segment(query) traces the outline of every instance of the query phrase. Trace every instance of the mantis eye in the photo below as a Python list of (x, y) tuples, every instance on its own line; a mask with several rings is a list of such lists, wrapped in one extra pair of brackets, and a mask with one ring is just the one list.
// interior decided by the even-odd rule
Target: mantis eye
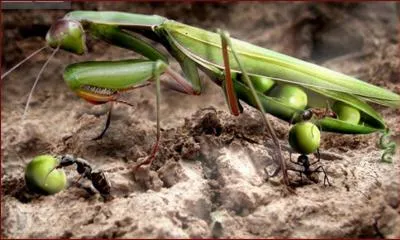
[(46, 36), (46, 41), (50, 47), (55, 48), (60, 47), (60, 48), (73, 53), (81, 55), (85, 53), (86, 51), (85, 39), (85, 35), (84, 30), (81, 24), (78, 21), (62, 19), (54, 23), (51, 27)]

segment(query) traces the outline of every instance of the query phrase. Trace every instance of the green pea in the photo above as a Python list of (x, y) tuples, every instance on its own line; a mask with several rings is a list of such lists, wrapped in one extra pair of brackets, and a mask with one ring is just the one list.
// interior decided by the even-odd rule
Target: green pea
[(53, 169), (58, 165), (58, 160), (54, 157), (50, 155), (41, 155), (34, 158), (27, 166), (25, 170), (25, 182), (28, 188), (33, 191), (38, 193), (45, 194), (54, 194), (61, 191), (66, 188), (67, 184), (67, 179), (64, 170)]
[[(249, 76), (250, 79), (255, 89), (259, 92), (265, 93), (269, 91), (275, 84), (275, 80), (274, 82), (271, 78), (262, 76)], [(244, 83), (246, 83), (246, 81), (242, 78), (244, 78), (243, 75), (236, 72), (231, 72), (231, 75), (232, 79), (236, 79)]]
[(281, 85), (283, 86), (278, 86), (271, 90), (271, 96), (274, 97), (278, 98), (279, 100), (292, 107), (295, 108), (303, 110), (307, 105), (308, 101), (307, 94), (299, 87), (291, 85)]
[(256, 90), (260, 92), (265, 93), (269, 91), (274, 85), (275, 83), (272, 79), (268, 77), (258, 76), (251, 76), (250, 78)]
[(340, 120), (353, 124), (358, 124), (360, 120), (360, 112), (355, 108), (354, 108), (347, 104), (339, 101), (336, 101), (332, 108), (337, 115)]
[(304, 154), (309, 154), (315, 152), (319, 148), (320, 144), (320, 132), (317, 126), (310, 122), (302, 122), (296, 124), (290, 129), (289, 136), (289, 141), (290, 145), (293, 149), (299, 153)]

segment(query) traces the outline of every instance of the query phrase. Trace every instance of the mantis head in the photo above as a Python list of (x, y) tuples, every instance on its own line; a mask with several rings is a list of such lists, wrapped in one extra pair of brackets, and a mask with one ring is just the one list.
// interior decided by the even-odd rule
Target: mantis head
[(78, 21), (66, 19), (60, 19), (53, 24), (48, 32), (46, 36), (46, 41), (50, 47), (55, 48), (59, 47), (60, 48), (73, 53), (81, 55), (85, 53), (86, 51), (85, 38), (85, 34), (84, 30), (82, 26)]

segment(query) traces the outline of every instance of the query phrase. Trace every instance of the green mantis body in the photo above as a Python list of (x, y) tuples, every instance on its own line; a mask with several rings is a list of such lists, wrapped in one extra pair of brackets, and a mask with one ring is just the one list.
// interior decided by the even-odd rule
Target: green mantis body
[[(189, 94), (201, 94), (201, 85), (198, 69), (206, 73), (213, 81), (224, 89), (229, 108), (234, 115), (240, 114), (241, 110), (239, 99), (258, 109), (269, 113), (285, 121), (299, 120), (297, 116), (305, 109), (292, 106), (269, 94), (272, 89), (287, 84), (297, 86), (307, 94), (306, 108), (314, 108), (331, 106), (338, 100), (358, 110), (361, 116), (359, 123), (352, 123), (329, 117), (316, 120), (322, 131), (353, 134), (366, 134), (378, 131), (386, 131), (387, 128), (383, 119), (366, 101), (390, 107), (400, 107), (400, 96), (389, 91), (335, 71), (235, 39), (224, 36), (220, 33), (215, 33), (187, 25), (155, 15), (151, 16), (118, 12), (73, 11), (67, 14), (64, 18), (53, 25), (45, 39), (52, 48), (60, 48), (76, 54), (85, 54), (85, 32), (114, 45), (134, 51), (146, 57), (148, 60), (128, 60), (108, 62), (89, 62), (72, 64), (65, 69), (64, 78), (69, 87), (81, 97), (93, 103), (105, 103), (111, 101), (118, 101), (118, 92), (131, 90), (153, 79), (157, 80), (157, 100), (159, 104), (159, 75), (166, 73), (177, 81), (176, 89)], [(168, 58), (136, 35), (156, 41), (162, 44), (179, 63), (185, 76), (181, 78), (168, 67)], [(256, 88), (254, 93), (251, 84)], [(225, 39), (227, 46), (223, 47)], [(250, 80), (251, 85), (245, 80)]]
[[(356, 108), (362, 112), (362, 122), (355, 126), (349, 126), (337, 119), (323, 119), (320, 123), (323, 130), (344, 133), (368, 133), (385, 129), (385, 123), (381, 116), (362, 100), (374, 102), (387, 106), (400, 107), (400, 96), (394, 93), (348, 76), (319, 66), (238, 40), (232, 38), (232, 43), (242, 61), (249, 76), (256, 78), (268, 77), (274, 80), (277, 84), (286, 83), (293, 84), (303, 87), (309, 94), (325, 98), (329, 101), (340, 100)], [(133, 39), (138, 40), (134, 36), (129, 34), (128, 30), (138, 32), (145, 36), (162, 43), (180, 63), (185, 74), (185, 78), (192, 87), (195, 93), (200, 93), (201, 89), (199, 78), (197, 74), (197, 67), (207, 73), (215, 83), (222, 86), (224, 65), (221, 53), (221, 42), (219, 34), (196, 28), (157, 16), (149, 16), (116, 12), (102, 12), (76, 11), (66, 15), (64, 19), (79, 21), (93, 35), (110, 43), (136, 51), (143, 54), (141, 46), (137, 48), (122, 41), (122, 36), (129, 36), (126, 41)], [(280, 118), (288, 121), (298, 109), (290, 109), (266, 95), (261, 93), (259, 95), (266, 111)], [(108, 81), (94, 81), (90, 84), (101, 87), (119, 90), (129, 87), (129, 81), (124, 85), (119, 85), (119, 80), (111, 78), (112, 74), (104, 73), (109, 75)], [(254, 105), (243, 82), (234, 79), (234, 86), (239, 98), (251, 105)], [(239, 76), (241, 72), (232, 56), (230, 56), (231, 70)], [(161, 53), (148, 56), (150, 60), (161, 60), (166, 62), (166, 58), (160, 57)], [(110, 66), (109, 70), (114, 63), (99, 63), (99, 69), (104, 69), (104, 65)], [(317, 107), (318, 103), (310, 101), (308, 107)], [(149, 80), (150, 76), (143, 77), (139, 73), (137, 78)], [(67, 68), (65, 81), (69, 82), (68, 76), (70, 68)], [(131, 86), (137, 84), (137, 81), (131, 80)], [(142, 63), (138, 60), (138, 70)], [(154, 48), (154, 53), (159, 53)], [(313, 101), (313, 96), (308, 98)], [(75, 68), (79, 70), (79, 64)]]

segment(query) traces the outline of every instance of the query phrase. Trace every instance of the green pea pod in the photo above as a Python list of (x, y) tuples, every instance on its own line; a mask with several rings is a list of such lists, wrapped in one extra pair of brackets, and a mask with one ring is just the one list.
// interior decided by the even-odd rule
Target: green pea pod
[[(328, 118), (324, 118), (318, 121), (317, 125), (319, 124), (324, 131), (328, 131), (341, 133), (358, 134), (366, 134), (381, 130), (385, 130), (386, 126), (382, 117), (373, 108), (363, 101), (356, 97), (352, 95), (344, 93), (332, 91), (328, 91), (323, 89), (310, 88), (315, 92), (327, 97), (327, 98), (345, 103), (356, 109), (360, 112), (361, 116), (361, 120), (358, 124), (354, 124), (343, 121), (338, 119)], [(312, 102), (310, 105), (312, 106)]]

